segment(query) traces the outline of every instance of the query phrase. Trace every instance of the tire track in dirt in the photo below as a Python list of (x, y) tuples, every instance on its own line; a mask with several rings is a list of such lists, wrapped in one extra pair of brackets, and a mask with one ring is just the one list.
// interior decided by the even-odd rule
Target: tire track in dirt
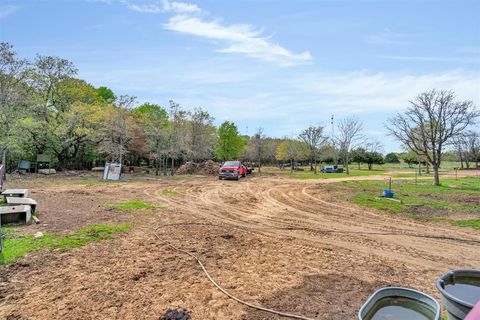
[[(462, 243), (451, 239), (418, 238), (423, 235), (433, 237), (441, 233), (455, 237), (479, 241), (479, 237), (473, 237), (465, 232), (435, 225), (431, 226), (389, 216), (370, 211), (328, 202), (309, 193), (312, 188), (312, 183), (300, 183), (275, 179), (251, 178), (245, 181), (230, 183), (223, 181), (184, 182), (174, 188), (178, 195), (174, 197), (161, 196), (160, 191), (152, 193), (148, 190), (144, 191), (150, 196), (175, 208), (204, 219), (217, 221), (272, 236), (296, 239), (294, 245), (315, 250), (335, 247), (360, 252), (365, 255), (374, 254), (390, 259), (397, 260), (427, 267), (433, 267), (443, 264), (463, 264), (466, 256), (458, 252), (475, 250), (475, 244)], [(442, 254), (434, 252), (431, 248), (442, 246)], [(480, 260), (478, 255), (469, 256), (473, 263)], [(390, 233), (397, 233), (397, 235), (375, 234), (374, 233)], [(449, 262), (445, 262), (445, 255), (450, 256)]]

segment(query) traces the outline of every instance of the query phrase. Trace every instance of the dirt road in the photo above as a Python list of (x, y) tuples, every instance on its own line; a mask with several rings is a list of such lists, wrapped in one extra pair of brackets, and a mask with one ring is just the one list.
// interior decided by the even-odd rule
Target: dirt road
[[(354, 319), (361, 304), (372, 292), (382, 286), (399, 285), (418, 289), (438, 297), (433, 283), (441, 274), (450, 269), (480, 267), (480, 234), (476, 230), (456, 228), (446, 224), (415, 221), (332, 201), (318, 185), (323, 182), (260, 177), (233, 181), (220, 181), (207, 178), (175, 181), (150, 181), (112, 186), (98, 185), (87, 186), (90, 193), (106, 195), (95, 199), (94, 205), (112, 199), (140, 198), (167, 208), (133, 213), (127, 217), (136, 225), (133, 231), (114, 240), (88, 245), (68, 253), (45, 252), (27, 257), (16, 264), (0, 269), (2, 284), (0, 291), (0, 318), (21, 319), (159, 319), (168, 308), (184, 308), (191, 311), (193, 319), (281, 319), (266, 313), (249, 309), (228, 298), (212, 286), (192, 259), (161, 244), (152, 234), (157, 227), (159, 236), (182, 248), (199, 255), (212, 276), (230, 292), (250, 302), (317, 319)], [(61, 189), (82, 197), (86, 186), (72, 185)], [(46, 221), (58, 212), (46, 210), (43, 217)], [(166, 188), (177, 193), (165, 193)], [(84, 209), (79, 204), (78, 215)], [(99, 211), (91, 219), (98, 219)]]

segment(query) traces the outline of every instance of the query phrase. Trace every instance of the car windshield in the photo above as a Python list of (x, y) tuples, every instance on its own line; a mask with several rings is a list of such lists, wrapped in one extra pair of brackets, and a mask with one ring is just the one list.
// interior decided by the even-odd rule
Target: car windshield
[(237, 167), (239, 166), (239, 162), (237, 161), (229, 161), (225, 162), (223, 166), (233, 167)]

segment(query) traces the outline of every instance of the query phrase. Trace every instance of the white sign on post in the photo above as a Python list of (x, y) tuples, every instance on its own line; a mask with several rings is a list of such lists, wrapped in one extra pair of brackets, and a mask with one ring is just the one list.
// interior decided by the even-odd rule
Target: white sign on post
[(121, 164), (115, 163), (106, 163), (105, 166), (103, 175), (103, 179), (106, 180), (119, 180), (121, 175)]

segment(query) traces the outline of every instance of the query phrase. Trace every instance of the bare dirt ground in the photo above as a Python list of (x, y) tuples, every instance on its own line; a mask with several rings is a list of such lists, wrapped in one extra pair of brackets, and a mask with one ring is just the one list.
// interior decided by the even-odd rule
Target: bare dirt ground
[[(458, 268), (478, 268), (480, 264), (480, 233), (473, 229), (456, 227), (436, 222), (420, 222), (340, 203), (332, 203), (319, 184), (329, 180), (300, 181), (277, 177), (251, 177), (239, 181), (221, 181), (211, 178), (198, 178), (177, 180), (133, 179), (127, 183), (106, 184), (76, 179), (67, 182), (46, 180), (13, 181), (11, 185), (30, 187), (38, 201), (42, 224), (25, 227), (21, 233), (46, 232), (69, 232), (92, 224), (129, 222), (134, 224), (134, 229), (111, 240), (87, 245), (69, 252), (45, 251), (29, 255), (13, 265), (0, 267), (0, 319), (160, 319), (167, 309), (182, 308), (190, 311), (193, 319), (283, 319), (271, 314), (250, 309), (230, 299), (212, 286), (193, 259), (162, 244), (154, 234), (200, 257), (211, 274), (227, 291), (249, 302), (316, 319), (354, 319), (361, 304), (377, 289), (383, 286), (400, 285), (418, 289), (439, 298), (434, 285), (436, 279), (447, 270)], [(104, 210), (104, 203), (130, 199), (141, 199), (165, 208), (125, 213)], [(177, 195), (165, 194), (165, 189), (176, 191)], [(370, 179), (375, 177), (354, 177)]]

